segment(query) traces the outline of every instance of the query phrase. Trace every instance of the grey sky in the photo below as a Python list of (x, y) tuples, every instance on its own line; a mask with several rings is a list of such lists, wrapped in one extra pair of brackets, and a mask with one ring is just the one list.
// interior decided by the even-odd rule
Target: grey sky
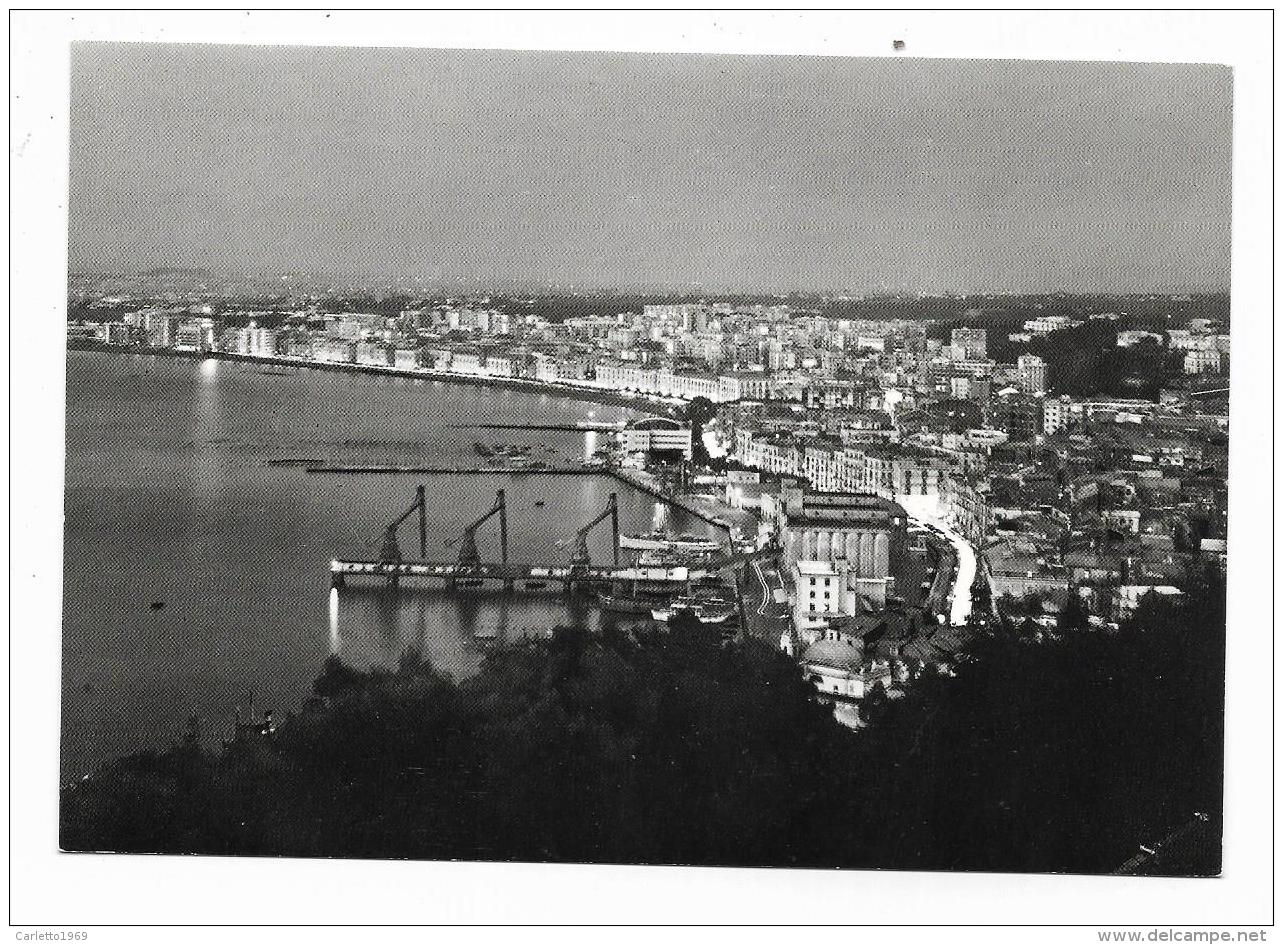
[(463, 280), (746, 290), (1128, 290), (1229, 284), (1231, 74), (1226, 68), (1193, 66), (259, 47), (93, 44), (72, 49), (70, 259), (72, 268), (135, 270), (166, 265), (246, 272), (301, 270)]

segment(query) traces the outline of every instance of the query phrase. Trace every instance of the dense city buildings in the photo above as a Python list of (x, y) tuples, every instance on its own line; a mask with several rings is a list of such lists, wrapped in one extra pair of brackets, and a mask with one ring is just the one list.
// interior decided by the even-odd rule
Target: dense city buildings
[(953, 360), (960, 362), (975, 361), (983, 361), (987, 355), (987, 331), (982, 328), (955, 328), (951, 334)]
[(358, 308), (349, 301), (315, 296), (242, 304), (230, 298), (130, 296), (81, 294), (68, 324), (68, 344), (246, 359), (540, 388), (590, 398), (620, 398), (649, 414), (618, 429), (608, 461), (662, 495), (689, 494), (763, 554), (775, 554), (786, 609), (763, 632), (795, 656), (825, 698), (858, 702), (876, 676), (894, 689), (909, 680), (905, 653), (945, 666), (981, 618), (1023, 619), (1048, 629), (1072, 597), (1098, 626), (1119, 622), (1148, 594), (1177, 595), (1184, 571), (1199, 560), (1223, 564), (1226, 533), (1228, 311), (1221, 298), (988, 300), (944, 318), (880, 314), (877, 299), (835, 313), (827, 301), (644, 301), (563, 317), (525, 300), (490, 297), (384, 301)]

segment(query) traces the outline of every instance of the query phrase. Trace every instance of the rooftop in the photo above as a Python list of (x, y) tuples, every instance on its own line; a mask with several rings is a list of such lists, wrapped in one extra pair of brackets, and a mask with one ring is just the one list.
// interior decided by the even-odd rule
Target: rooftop
[(670, 418), (654, 416), (648, 416), (634, 421), (628, 424), (627, 429), (637, 429), (642, 430), (653, 429), (676, 430), (684, 429), (683, 424)]
[(834, 576), (837, 572), (834, 564), (830, 561), (806, 560), (800, 560), (795, 565), (796, 569), (800, 575), (809, 576)]
[(801, 663), (831, 667), (851, 672), (859, 672), (863, 661), (863, 647), (853, 641), (845, 642), (828, 639), (821, 639), (807, 647), (801, 656)]

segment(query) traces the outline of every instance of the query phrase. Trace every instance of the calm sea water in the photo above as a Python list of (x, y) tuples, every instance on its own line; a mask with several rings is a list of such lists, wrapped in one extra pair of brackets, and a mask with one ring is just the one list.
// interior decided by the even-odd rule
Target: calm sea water
[[(511, 559), (563, 561), (569, 552), (559, 542), (600, 512), (612, 491), (619, 494), (622, 528), (642, 531), (659, 525), (703, 533), (705, 524), (603, 476), (311, 476), (299, 468), (271, 466), (271, 459), (308, 458), (337, 462), (475, 466), (474, 441), (530, 444), (535, 455), (555, 464), (588, 456), (599, 446), (597, 433), (461, 429), (475, 423), (548, 423), (626, 419), (628, 410), (528, 393), (429, 381), (129, 355), (71, 352), (68, 356), (67, 454), (65, 491), (62, 757), (64, 777), (78, 775), (106, 758), (172, 741), (195, 713), (207, 731), (225, 732), (238, 705), (285, 710), (298, 706), (327, 656), (334, 653), (359, 666), (393, 662), (407, 647), (418, 646), (436, 665), (458, 676), (474, 672), (480, 661), (479, 637), (509, 638), (569, 621), (596, 626), (613, 618), (559, 593), (509, 596), (475, 590), (458, 597), (439, 591), (330, 591), (328, 565), (338, 555), (377, 557), (383, 526), (412, 502), (415, 485), (425, 484), (429, 501), (429, 557), (453, 558), (451, 543), (463, 526), (489, 508), (499, 487), (508, 493)], [(595, 560), (609, 560), (609, 537), (599, 533), (589, 544)], [(478, 533), (482, 555), (498, 554), (494, 528)], [(411, 527), (400, 536), (403, 552), (414, 555), (418, 539)]]

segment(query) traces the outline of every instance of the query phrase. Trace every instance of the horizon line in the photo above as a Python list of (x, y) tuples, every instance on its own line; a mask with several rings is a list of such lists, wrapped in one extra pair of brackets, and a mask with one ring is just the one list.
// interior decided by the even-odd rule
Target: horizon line
[[(1118, 288), (968, 288), (812, 287), (768, 288), (634, 283), (625, 285), (584, 284), (496, 276), (489, 282), (479, 278), (457, 279), (458, 286), (443, 278), (424, 278), (392, 273), (348, 273), (296, 270), (253, 272), (210, 269), (200, 266), (158, 265), (130, 271), (82, 267), (68, 270), (67, 279), (90, 277), (117, 278), (153, 278), (164, 273), (200, 275), (221, 281), (273, 281), (312, 280), (339, 283), (398, 282), (401, 289), (416, 286), (435, 293), (468, 295), (520, 291), (583, 295), (658, 295), (688, 297), (761, 296), (767, 297), (822, 296), (833, 298), (896, 298), (909, 296), (966, 298), (974, 297), (1053, 296), (1126, 296), (1181, 293), (1230, 294), (1231, 284), (1195, 284)], [(366, 285), (359, 288), (373, 289), (378, 286)]]

